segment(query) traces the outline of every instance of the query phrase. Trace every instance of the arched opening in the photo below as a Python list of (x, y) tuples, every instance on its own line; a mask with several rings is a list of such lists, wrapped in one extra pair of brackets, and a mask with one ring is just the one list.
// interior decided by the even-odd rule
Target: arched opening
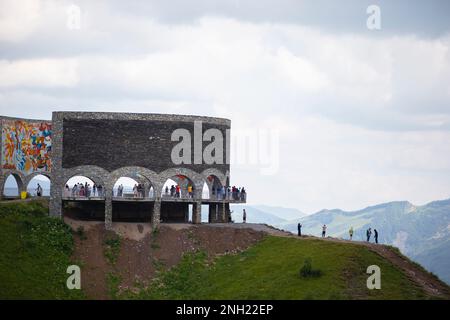
[(20, 192), (22, 189), (22, 183), (21, 178), (17, 175), (12, 173), (8, 175), (4, 183), (3, 194), (4, 198), (17, 198), (20, 196)]
[(148, 180), (144, 179), (137, 179), (129, 177), (121, 177), (117, 179), (113, 187), (113, 197), (118, 198), (142, 198), (140, 199), (155, 198), (155, 191), (152, 184)]
[(193, 181), (185, 175), (177, 175), (167, 179), (162, 188), (161, 193), (163, 198), (182, 199), (194, 199), (195, 187)]
[(104, 190), (102, 185), (96, 183), (91, 179), (85, 176), (78, 175), (72, 177), (66, 182), (64, 187), (63, 198), (79, 198), (100, 197), (104, 197)]
[(51, 182), (49, 178), (47, 176), (40, 174), (39, 174), (35, 176), (28, 182), (27, 188), (27, 192), (33, 197), (50, 196), (50, 186)]
[(210, 199), (212, 195), (211, 196), (210, 191), (207, 183), (205, 182), (204, 181), (202, 192), (202, 199)]
[[(208, 197), (202, 197), (205, 199), (217, 200), (221, 200), (226, 198), (226, 190), (222, 185), (222, 184), (217, 176), (213, 175), (209, 175), (206, 180), (205, 183), (208, 190), (208, 194), (207, 192)], [(205, 195), (205, 192), (202, 193)]]
[(143, 186), (139, 182), (134, 179), (126, 177), (119, 177), (121, 178), (117, 179), (113, 187), (113, 197), (122, 198), (143, 198), (144, 196)]
[(105, 189), (101, 182), (97, 181), (86, 176), (76, 175), (67, 180), (64, 186), (63, 195), (63, 216), (73, 219), (80, 220), (85, 220), (104, 221), (105, 217), (105, 207), (104, 198), (106, 190)]

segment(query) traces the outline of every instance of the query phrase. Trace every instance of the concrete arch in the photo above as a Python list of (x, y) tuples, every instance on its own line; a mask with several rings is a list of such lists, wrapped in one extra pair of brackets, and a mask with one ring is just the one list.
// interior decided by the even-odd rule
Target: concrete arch
[(171, 178), (178, 175), (182, 175), (187, 177), (193, 184), (194, 190), (194, 198), (201, 198), (201, 195), (204, 181), (202, 175), (190, 169), (181, 167), (176, 167), (174, 168), (170, 168), (166, 170), (159, 173), (159, 180), (161, 183), (161, 189), (166, 181)]
[(225, 186), (226, 184), (226, 178), (228, 177), (219, 170), (214, 168), (208, 168), (202, 172), (202, 177), (203, 175), (204, 180), (208, 181), (208, 177), (210, 176), (214, 176), (218, 179), (222, 186)]
[(37, 176), (40, 175), (47, 177), (50, 181), (51, 184), (53, 182), (51, 173), (47, 172), (33, 172), (25, 177), (24, 184), (25, 188), (27, 188), (31, 180)]
[(108, 180), (109, 175), (108, 171), (100, 167), (96, 166), (84, 165), (86, 166), (80, 166), (68, 169), (66, 169), (63, 178), (63, 188), (67, 181), (71, 178), (75, 176), (84, 176), (94, 181), (97, 185), (100, 184), (105, 187)]
[(110, 173), (108, 177), (108, 183), (107, 181), (108, 189), (112, 189), (116, 181), (121, 177), (128, 177), (134, 179), (139, 182), (144, 179), (149, 185), (153, 187), (156, 197), (160, 197), (161, 191), (163, 185), (160, 186), (158, 174), (151, 170), (143, 167), (133, 166), (128, 167), (123, 167), (115, 170)]
[(9, 175), (11, 175), (15, 178), (18, 188), (19, 196), (21, 191), (26, 191), (26, 183), (25, 185), (26, 178), (24, 174), (20, 171), (16, 170), (3, 170), (3, 180), (1, 188), (1, 192), (2, 192), (1, 196), (3, 196), (4, 186)]
[(173, 168), (170, 168), (161, 172), (160, 172), (158, 176), (160, 181), (164, 181), (164, 182), (172, 177), (179, 175), (181, 175), (185, 176), (190, 179), (193, 183), (197, 183), (203, 180), (203, 176), (200, 174), (190, 169), (181, 167), (177, 167)]

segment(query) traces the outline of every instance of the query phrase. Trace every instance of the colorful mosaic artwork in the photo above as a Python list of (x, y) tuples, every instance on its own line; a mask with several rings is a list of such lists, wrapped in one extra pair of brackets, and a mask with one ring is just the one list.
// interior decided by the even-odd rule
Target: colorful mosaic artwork
[(52, 130), (51, 123), (43, 122), (33, 122), (17, 120), (2, 120), (2, 168), (7, 169), (11, 169), (21, 171), (25, 174), (29, 174), (33, 172), (41, 172), (43, 171), (50, 172), (52, 167), (50, 153), (51, 155)]

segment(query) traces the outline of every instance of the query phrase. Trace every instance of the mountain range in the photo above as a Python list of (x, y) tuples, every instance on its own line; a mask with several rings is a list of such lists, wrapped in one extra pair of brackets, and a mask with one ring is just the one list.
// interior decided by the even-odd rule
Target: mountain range
[[(406, 201), (399, 201), (386, 203), (368, 207), (358, 211), (346, 211), (338, 209), (329, 210), (325, 209), (310, 215), (306, 215), (299, 210), (264, 206), (240, 206), (243, 208), (236, 208), (233, 218), (237, 222), (241, 221), (242, 209), (246, 207), (247, 215), (247, 222), (262, 223), (270, 224), (278, 228), (297, 233), (297, 223), (302, 223), (302, 233), (320, 236), (323, 224), (327, 224), (327, 235), (334, 237), (349, 239), (348, 231), (352, 226), (354, 230), (353, 240), (366, 241), (366, 230), (370, 227), (379, 231), (379, 242), (398, 247), (404, 254), (422, 265), (448, 283), (450, 283), (450, 199), (439, 201), (434, 201), (422, 206), (416, 206)], [(298, 217), (290, 219), (296, 213)], [(288, 215), (283, 214), (290, 211)]]

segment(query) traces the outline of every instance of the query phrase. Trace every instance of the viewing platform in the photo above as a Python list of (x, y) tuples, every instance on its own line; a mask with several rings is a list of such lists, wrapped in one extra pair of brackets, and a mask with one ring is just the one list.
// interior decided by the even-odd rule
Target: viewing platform
[[(239, 204), (246, 203), (245, 196), (238, 199), (227, 198), (223, 199), (215, 198), (205, 198), (197, 199), (190, 197), (176, 197), (164, 196), (159, 198), (153, 197), (118, 197), (116, 196), (111, 198), (113, 202), (152, 202), (159, 201), (164, 202), (187, 203), (194, 203), (201, 202), (202, 204), (221, 203)], [(96, 196), (90, 197), (76, 196), (74, 197), (70, 196), (68, 197), (62, 197), (63, 202), (64, 201), (85, 202), (89, 201), (98, 202), (104, 202), (106, 197), (102, 196)]]

